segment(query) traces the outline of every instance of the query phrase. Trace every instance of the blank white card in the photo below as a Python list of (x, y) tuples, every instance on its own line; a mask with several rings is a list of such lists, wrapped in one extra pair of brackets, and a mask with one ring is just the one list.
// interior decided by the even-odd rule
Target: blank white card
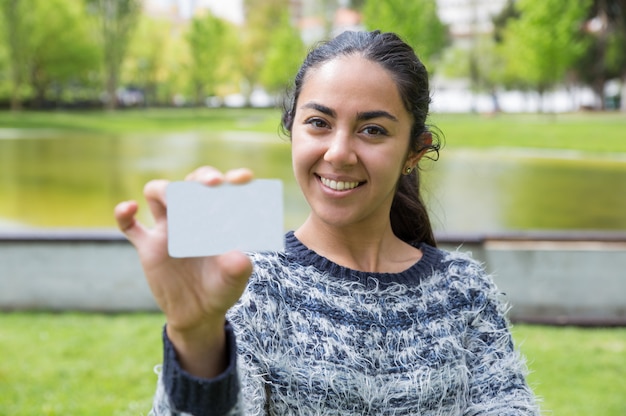
[(208, 186), (195, 182), (171, 182), (166, 189), (168, 227), (168, 250), (171, 257), (196, 257), (222, 254), (230, 250), (251, 251), (282, 250), (284, 246), (283, 191), (282, 181), (273, 179), (258, 179), (242, 185), (225, 184), (216, 186)]

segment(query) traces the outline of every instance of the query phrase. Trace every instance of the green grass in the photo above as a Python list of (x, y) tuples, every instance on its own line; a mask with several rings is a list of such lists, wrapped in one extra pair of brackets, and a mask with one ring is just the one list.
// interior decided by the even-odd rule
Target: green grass
[(62, 111), (40, 112), (12, 112), (8, 111), (0, 112), (0, 128), (35, 129), (56, 129), (80, 133), (84, 132), (108, 134), (144, 132), (185, 131), (195, 130), (234, 131), (242, 130), (277, 133), (280, 119), (280, 112), (275, 109), (269, 109), (183, 108), (181, 109), (153, 109), (106, 111), (82, 111), (70, 112)]
[(584, 329), (568, 327), (550, 327), (518, 325), (514, 327), (514, 336), (526, 358), (531, 372), (529, 382), (538, 396), (543, 398), (542, 410), (547, 414), (575, 416), (621, 416), (626, 415), (626, 328), (612, 329)]
[[(537, 114), (501, 114), (494, 116), (470, 114), (434, 114), (430, 121), (442, 131), (446, 148), (477, 147), (513, 147), (574, 150), (596, 152), (626, 153), (626, 113), (607, 113)], [(280, 111), (276, 109), (232, 109), (185, 108), (181, 109), (146, 109), (109, 112), (97, 111), (71, 112), (56, 111), (50, 112), (25, 112), (17, 113), (6, 111), (0, 112), (0, 128), (37, 129), (56, 129), (75, 132), (110, 133), (156, 132), (171, 131), (252, 131), (276, 134), (279, 128)]]
[(20, 314), (0, 314), (0, 411), (0, 415), (101, 415), (114, 416), (131, 415), (135, 416), (148, 414), (156, 382), (153, 366), (161, 361), (160, 327), (164, 319), (158, 314), (116, 315), (111, 316), (72, 314)]
[(491, 117), (469, 114), (439, 114), (433, 116), (431, 122), (441, 129), (445, 137), (445, 145), (450, 148), (469, 147), (512, 147), (600, 152), (626, 153), (626, 113), (575, 113), (573, 114), (501, 114)]
[[(156, 380), (152, 368), (161, 361), (161, 326), (164, 320), (160, 314), (131, 314), (111, 315), (85, 314), (5, 313), (0, 316), (0, 415), (83, 415), (98, 416), (145, 415), (149, 410)], [(514, 337), (527, 359), (532, 372), (528, 380), (538, 396), (542, 397), (544, 414), (576, 416), (623, 416), (626, 411), (626, 329), (587, 329), (516, 325), (514, 329)]]

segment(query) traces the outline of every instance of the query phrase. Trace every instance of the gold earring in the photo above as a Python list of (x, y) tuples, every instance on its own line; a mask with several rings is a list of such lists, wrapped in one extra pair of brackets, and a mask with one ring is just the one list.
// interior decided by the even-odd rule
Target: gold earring
[(410, 167), (405, 168), (405, 172), (404, 170), (405, 175), (409, 175), (412, 172), (413, 168), (409, 166)]

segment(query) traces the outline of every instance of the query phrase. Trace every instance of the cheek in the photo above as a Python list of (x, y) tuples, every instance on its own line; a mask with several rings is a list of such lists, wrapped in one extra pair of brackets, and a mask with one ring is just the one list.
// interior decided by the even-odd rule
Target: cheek
[(315, 140), (308, 140), (304, 137), (294, 134), (292, 138), (291, 148), (292, 160), (294, 171), (303, 170), (308, 170), (319, 158), (320, 150), (319, 145), (317, 146)]
[(370, 154), (367, 162), (362, 162), (368, 164), (372, 172), (377, 172), (380, 178), (387, 182), (395, 182), (400, 178), (402, 169), (404, 165), (405, 155), (402, 153), (395, 151), (381, 151), (375, 154)]

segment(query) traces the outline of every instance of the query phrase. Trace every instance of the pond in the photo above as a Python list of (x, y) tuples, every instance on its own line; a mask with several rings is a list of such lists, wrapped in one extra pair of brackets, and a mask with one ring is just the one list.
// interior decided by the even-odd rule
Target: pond
[[(212, 135), (197, 133), (146, 135), (97, 136), (51, 131), (2, 130), (0, 134), (0, 230), (27, 228), (115, 228), (112, 211), (117, 202), (128, 199), (139, 200), (142, 220), (151, 223), (142, 195), (142, 187), (149, 179), (160, 178), (179, 180), (195, 167), (207, 164), (223, 169), (244, 166), (252, 167), (258, 177), (283, 179), (285, 187), (285, 229), (295, 228), (306, 217), (307, 207), (292, 176), (289, 143), (273, 135), (237, 132)], [(426, 162), (423, 167), (424, 196), (431, 213), (435, 229), (448, 232), (503, 232), (515, 230), (626, 230), (626, 154), (609, 155), (503, 149), (459, 150), (444, 148), (438, 162)]]

